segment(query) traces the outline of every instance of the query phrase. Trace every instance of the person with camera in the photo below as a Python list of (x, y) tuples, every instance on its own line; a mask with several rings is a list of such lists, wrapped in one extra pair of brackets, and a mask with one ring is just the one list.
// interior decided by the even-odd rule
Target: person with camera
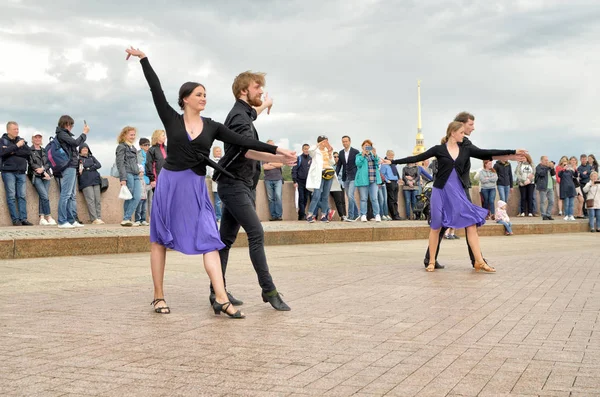
[(558, 175), (560, 179), (560, 198), (564, 203), (564, 211), (565, 215), (564, 220), (575, 220), (574, 215), (574, 201), (577, 194), (576, 189), (575, 182), (574, 184), (575, 176), (577, 171), (575, 169), (570, 163), (566, 163), (563, 170), (560, 171)]
[(598, 180), (598, 172), (592, 171), (590, 174), (590, 179), (583, 188), (583, 190), (587, 195), (586, 205), (588, 214), (589, 222), (590, 232), (600, 232), (600, 180)]
[(382, 183), (379, 169), (380, 165), (380, 158), (377, 156), (376, 151), (371, 140), (367, 139), (361, 145), (362, 150), (356, 157), (355, 164), (356, 162), (357, 170), (355, 181), (355, 186), (359, 189), (360, 205), (360, 220), (367, 223), (367, 200), (370, 199), (376, 223), (381, 221), (378, 197), (378, 186)]
[(326, 136), (321, 135), (317, 139), (317, 144), (309, 148), (309, 154), (312, 158), (312, 162), (309, 170), (306, 184), (306, 188), (313, 193), (306, 220), (310, 223), (314, 223), (317, 216), (319, 208), (321, 209), (321, 216), (320, 220), (323, 222), (329, 222), (330, 216), (328, 202), (329, 195), (335, 173), (335, 161), (333, 157), (334, 150), (329, 143)]
[(540, 210), (543, 220), (554, 220), (551, 215), (554, 203), (554, 183), (553, 178), (556, 174), (554, 167), (549, 161), (547, 156), (542, 156), (540, 162), (536, 167), (535, 174), (535, 186), (540, 196)]

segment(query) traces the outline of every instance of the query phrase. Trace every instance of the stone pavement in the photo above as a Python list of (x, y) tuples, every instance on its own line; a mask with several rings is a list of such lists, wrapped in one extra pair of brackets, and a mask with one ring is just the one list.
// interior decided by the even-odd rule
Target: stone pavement
[(213, 315), (207, 300), (207, 278), (199, 258), (168, 252), (166, 278), (166, 297), (173, 314), (155, 315), (149, 305), (152, 295), (148, 253), (12, 260), (0, 261), (0, 360), (0, 395), (5, 396), (466, 396), (600, 396), (600, 263), (597, 253), (600, 235), (591, 233), (482, 237), (484, 255), (499, 271), (495, 274), (473, 273), (468, 262), (464, 240), (444, 241), (441, 259), (448, 269), (427, 274), (421, 264), (425, 241), (380, 242), (267, 247), (267, 252), (274, 279), (293, 310), (281, 314), (262, 302), (246, 248), (233, 249), (228, 274), (229, 289), (245, 302), (246, 320), (235, 320)]

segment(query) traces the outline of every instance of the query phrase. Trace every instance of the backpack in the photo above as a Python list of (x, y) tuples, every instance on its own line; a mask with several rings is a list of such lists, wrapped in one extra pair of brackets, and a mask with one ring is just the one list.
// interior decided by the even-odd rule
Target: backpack
[(60, 143), (56, 137), (50, 137), (49, 142), (46, 147), (46, 152), (49, 163), (53, 173), (59, 173), (66, 169), (69, 165), (71, 159), (70, 154), (65, 151)]

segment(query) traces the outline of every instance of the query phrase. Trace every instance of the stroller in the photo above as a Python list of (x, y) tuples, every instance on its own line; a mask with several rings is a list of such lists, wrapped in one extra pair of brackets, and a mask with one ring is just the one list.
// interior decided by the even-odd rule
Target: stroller
[(430, 181), (424, 184), (422, 191), (417, 197), (417, 202), (415, 207), (413, 211), (416, 220), (427, 220), (429, 224), (431, 223), (430, 214), (430, 203), (432, 191), (433, 182)]

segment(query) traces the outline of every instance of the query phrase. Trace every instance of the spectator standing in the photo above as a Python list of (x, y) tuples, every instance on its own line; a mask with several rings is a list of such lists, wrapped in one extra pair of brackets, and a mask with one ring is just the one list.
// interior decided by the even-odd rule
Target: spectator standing
[(49, 197), (49, 187), (52, 173), (45, 149), (42, 145), (43, 136), (40, 132), (36, 132), (32, 137), (31, 153), (29, 159), (28, 175), (39, 196), (39, 224), (42, 226), (54, 226), (58, 224), (51, 216)]
[(61, 172), (60, 185), (60, 195), (58, 209), (58, 228), (65, 228), (84, 227), (77, 219), (76, 196), (76, 181), (77, 171), (79, 167), (79, 157), (78, 146), (85, 142), (89, 131), (88, 125), (84, 122), (84, 126), (82, 134), (76, 139), (71, 131), (74, 125), (74, 119), (67, 115), (63, 115), (59, 119), (56, 131), (56, 138), (70, 158), (69, 166)]
[(480, 180), (480, 188), (483, 198), (483, 207), (489, 211), (488, 216), (485, 218), (495, 220), (495, 208), (496, 186), (498, 178), (496, 171), (492, 166), (492, 160), (483, 160), (483, 168), (476, 172), (475, 179)]
[(526, 160), (519, 162), (516, 171), (516, 178), (519, 186), (521, 197), (521, 210), (519, 216), (523, 217), (527, 214), (531, 218), (534, 212), (533, 207), (534, 183), (535, 175), (532, 160), (530, 154), (525, 154)]
[(155, 130), (152, 135), (151, 140), (151, 146), (147, 153), (146, 158), (145, 173), (149, 178), (152, 191), (149, 200), (150, 214), (151, 216), (151, 211), (153, 196), (155, 190), (158, 177), (166, 161), (167, 157), (166, 134), (164, 130)]
[(335, 174), (333, 154), (333, 149), (329, 143), (327, 136), (319, 136), (317, 139), (317, 145), (311, 147), (309, 150), (312, 160), (307, 179), (307, 189), (312, 190), (312, 198), (306, 218), (309, 223), (313, 223), (318, 215), (319, 207), (321, 210), (321, 216), (320, 220), (323, 222), (329, 222), (328, 210), (329, 212), (328, 200), (331, 187)]
[(140, 138), (139, 142), (140, 150), (138, 150), (137, 155), (138, 166), (141, 174), (140, 178), (141, 192), (140, 200), (135, 211), (135, 222), (140, 226), (149, 226), (147, 215), (148, 211), (147, 208), (148, 200), (148, 191), (151, 190), (149, 179), (145, 172), (145, 168), (147, 153), (150, 147), (150, 141), (146, 138)]
[(407, 219), (414, 219), (412, 212), (416, 205), (416, 197), (418, 192), (420, 179), (421, 179), (419, 167), (414, 163), (410, 163), (403, 168), (402, 175), (402, 179), (404, 183), (403, 187), (403, 191), (405, 202), (405, 210)]
[(589, 154), (588, 157), (588, 162), (591, 166), (593, 171), (599, 172), (599, 165), (594, 155), (593, 154)]
[(126, 126), (121, 131), (117, 139), (118, 143), (116, 150), (116, 164), (119, 174), (120, 184), (127, 187), (133, 197), (128, 200), (124, 200), (123, 209), (123, 219), (120, 225), (125, 227), (138, 226), (131, 221), (132, 216), (133, 216), (141, 197), (141, 186), (139, 177), (142, 176), (138, 165), (137, 154), (137, 150), (134, 146), (137, 131), (134, 127)]
[(577, 194), (575, 185), (574, 181), (576, 172), (574, 168), (571, 164), (566, 164), (565, 168), (559, 172), (560, 184), (560, 197), (564, 202), (564, 209), (565, 215), (564, 220), (575, 220), (573, 215), (574, 207), (574, 200)]
[(306, 207), (311, 198), (312, 193), (306, 188), (308, 173), (312, 162), (312, 158), (309, 154), (310, 145), (306, 144), (302, 144), (302, 154), (297, 157), (297, 161), (292, 170), (292, 177), (294, 185), (298, 192), (298, 220), (306, 220)]
[[(222, 202), (219, 196), (218, 191), (218, 182), (212, 179), (214, 174), (214, 169), (209, 167), (207, 170), (207, 176), (210, 176), (212, 180), (211, 183), (214, 205), (215, 214), (217, 222), (220, 222), (222, 215)], [(212, 149), (212, 160), (217, 163), (221, 160), (222, 156), (222, 149), (218, 146), (214, 146)]]
[(574, 171), (574, 180), (576, 195), (574, 201), (574, 213), (576, 213), (575, 218), (578, 219), (584, 219), (583, 212), (584, 202), (582, 188), (583, 185), (580, 184), (580, 181), (578, 169), (578, 161), (575, 156), (571, 156), (569, 161)]
[(358, 220), (359, 218), (358, 210), (355, 199), (355, 189), (356, 191), (355, 181), (357, 169), (356, 164), (356, 157), (359, 153), (359, 151), (351, 146), (351, 138), (347, 135), (342, 137), (343, 150), (339, 154), (339, 160), (336, 166), (336, 174), (340, 174), (341, 170), (343, 185), (348, 201), (348, 213), (346, 221), (352, 222)]
[(497, 187), (499, 195), (501, 201), (508, 202), (510, 194), (513, 189), (513, 177), (512, 168), (510, 162), (506, 160), (497, 160), (494, 165), (494, 169), (498, 177), (497, 182)]
[[(342, 221), (346, 221), (347, 217), (345, 199), (343, 185), (343, 181), (341, 181), (341, 174), (336, 174), (333, 179), (332, 186), (330, 192), (331, 196), (334, 200), (335, 205), (341, 220)], [(333, 152), (333, 156), (336, 167), (339, 160), (339, 152)], [(331, 222), (333, 214), (329, 219)]]
[(381, 218), (379, 209), (378, 196), (378, 185), (382, 183), (379, 168), (379, 164), (380, 160), (372, 143), (372, 141), (367, 139), (361, 145), (362, 151), (356, 158), (356, 163), (357, 169), (355, 182), (355, 186), (359, 189), (360, 201), (360, 220), (367, 223), (367, 200), (370, 199), (376, 222), (380, 222)]
[[(282, 221), (282, 212), (283, 208), (282, 199), (282, 191), (283, 179), (282, 170), (283, 164), (276, 162), (264, 162), (263, 165), (265, 187), (269, 204), (270, 218), (271, 221)], [(274, 140), (267, 140), (266, 144), (274, 145)]]
[[(590, 181), (590, 175), (593, 170), (591, 164), (589, 164), (587, 154), (581, 154), (580, 159), (580, 164), (577, 168), (579, 179), (580, 188), (584, 186)], [(585, 204), (587, 199), (587, 195), (585, 191), (582, 190), (583, 201), (582, 210), (583, 216), (587, 216), (587, 209)]]
[(101, 163), (93, 156), (88, 144), (84, 143), (79, 146), (79, 159), (80, 165), (78, 168), (78, 185), (79, 189), (83, 194), (86, 201), (91, 224), (105, 224), (101, 219), (101, 176), (98, 171), (101, 167)]
[(554, 203), (554, 178), (556, 174), (554, 167), (549, 161), (547, 156), (542, 156), (540, 162), (536, 168), (535, 183), (536, 189), (539, 193), (540, 197), (540, 210), (543, 220), (554, 220), (551, 215)]
[(560, 172), (565, 169), (565, 168), (568, 163), (568, 157), (566, 156), (562, 156), (559, 161), (558, 165), (555, 167), (556, 177), (556, 186), (555, 184), (556, 195), (558, 202), (559, 216), (563, 216), (563, 200), (561, 199), (560, 192)]
[(600, 181), (598, 181), (598, 172), (592, 171), (590, 174), (590, 179), (583, 188), (583, 191), (587, 194), (588, 200), (593, 201), (593, 205), (588, 207), (588, 212), (590, 232), (600, 232)]
[(28, 162), (30, 155), (30, 149), (25, 140), (19, 136), (19, 127), (17, 123), (13, 121), (9, 121), (6, 126), (6, 132), (0, 139), (0, 156), (2, 160), (0, 169), (5, 189), (7, 203), (13, 226), (32, 226), (33, 224), (28, 221), (27, 216), (26, 189), (26, 174)]
[[(392, 220), (402, 220), (398, 212), (399, 174), (396, 165), (382, 164), (381, 167), (381, 171), (382, 175), (385, 180), (385, 184), (387, 191), (387, 201), (388, 213)], [(395, 154), (392, 150), (387, 150), (385, 159), (392, 160)]]

